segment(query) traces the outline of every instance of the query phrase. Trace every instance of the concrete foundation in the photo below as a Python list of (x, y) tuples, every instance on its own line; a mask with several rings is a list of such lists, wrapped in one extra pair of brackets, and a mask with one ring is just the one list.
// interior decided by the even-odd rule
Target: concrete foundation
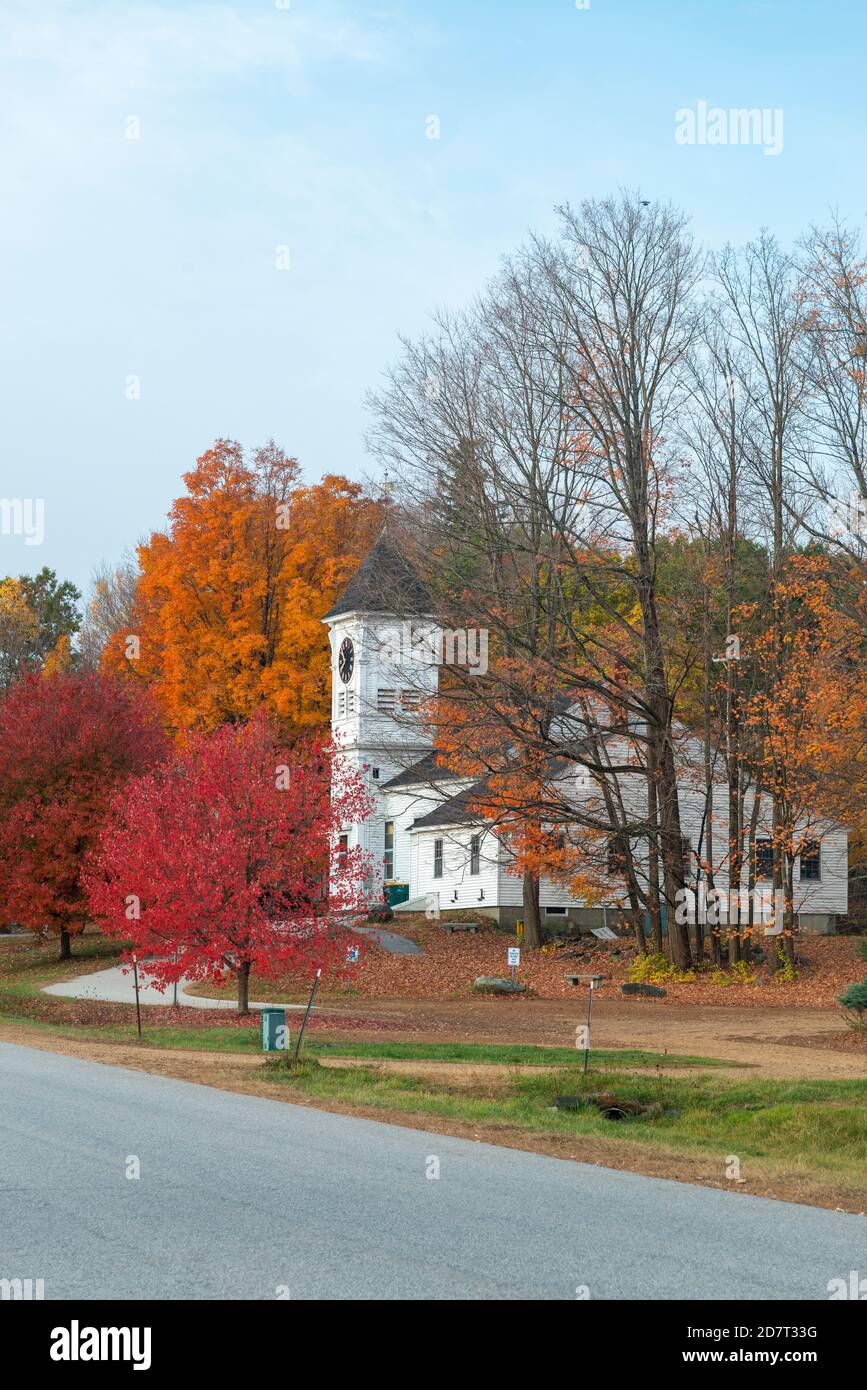
[[(563, 913), (548, 914), (542, 908), (541, 919), (543, 931), (588, 931), (605, 926), (612, 928), (628, 925), (628, 919), (622, 908), (615, 906), (588, 908), (570, 907)], [(804, 913), (799, 915), (799, 928), (804, 934), (837, 935), (837, 915), (832, 913)], [(492, 920), (501, 930), (514, 933), (517, 922), (523, 919), (523, 909), (519, 907), (483, 907), (473, 909), (480, 915)]]

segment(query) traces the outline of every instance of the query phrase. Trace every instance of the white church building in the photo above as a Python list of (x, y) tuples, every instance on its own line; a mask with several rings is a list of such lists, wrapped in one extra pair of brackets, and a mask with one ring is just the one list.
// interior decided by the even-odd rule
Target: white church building
[[(384, 531), (323, 621), (328, 625), (331, 648), (333, 734), (344, 756), (363, 776), (375, 808), (362, 823), (344, 826), (339, 849), (362, 848), (374, 869), (365, 889), (370, 902), (381, 902), (385, 888), (397, 910), (479, 912), (511, 930), (522, 915), (522, 879), (510, 870), (509, 844), (472, 806), (477, 783), (439, 766), (434, 751), (434, 732), (426, 718), (426, 699), (437, 693), (442, 636), (433, 613), (434, 604), (419, 577), (390, 536)], [(803, 930), (830, 933), (847, 910), (847, 833), (845, 827), (816, 821), (815, 834), (794, 865), (794, 904)], [(624, 885), (614, 873), (607, 901), (590, 906), (561, 884), (543, 877), (539, 888), (542, 927), (601, 927), (617, 920), (627, 901)], [(687, 863), (701, 857), (705, 804), (703, 784), (686, 769), (680, 789), (680, 810)], [(761, 815), (757, 845), (758, 881), (769, 877), (770, 843)], [(722, 780), (714, 822), (714, 844), (726, 845), (726, 796)], [(644, 794), (644, 775), (632, 775), (622, 794), (635, 805)], [(717, 888), (729, 888), (724, 863), (714, 873)], [(576, 776), (575, 797), (583, 795)]]

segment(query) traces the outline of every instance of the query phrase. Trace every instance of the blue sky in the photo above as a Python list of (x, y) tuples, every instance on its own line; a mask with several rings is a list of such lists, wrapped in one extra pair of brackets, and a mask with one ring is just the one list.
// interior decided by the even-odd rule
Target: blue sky
[[(628, 186), (684, 206), (705, 244), (746, 240), (765, 224), (787, 242), (834, 206), (862, 227), (866, 211), (867, 101), (864, 70), (867, 11), (861, 2), (594, 0), (582, 11), (570, 0), (390, 0), (379, 3), (245, 0), (241, 3), (0, 0), (0, 401), (0, 497), (45, 498), (45, 542), (0, 534), (0, 575), (52, 566), (84, 587), (97, 560), (112, 560), (162, 522), (185, 469), (221, 434), (254, 446), (271, 436), (299, 458), (309, 479), (331, 470), (358, 477), (374, 470), (364, 448), (364, 398), (397, 350), (397, 333), (419, 332), (432, 306), (466, 301), (530, 229), (552, 230), (554, 205)], [(675, 141), (675, 111), (703, 100), (711, 106), (783, 108), (785, 142), (776, 157), (755, 146), (684, 146)], [(139, 378), (140, 399), (127, 399), (129, 377)], [(431, 115), (439, 119), (439, 139), (427, 139)]]

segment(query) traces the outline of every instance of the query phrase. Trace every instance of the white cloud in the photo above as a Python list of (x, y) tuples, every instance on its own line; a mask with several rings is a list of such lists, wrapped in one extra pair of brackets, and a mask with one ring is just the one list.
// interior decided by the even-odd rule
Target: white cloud
[[(195, 172), (190, 160), (224, 147), (230, 156), (248, 143), (255, 159), (256, 140), (237, 125), (256, 127), (258, 90), (265, 84), (294, 96), (307, 93), (320, 71), (331, 66), (382, 64), (388, 59), (389, 27), (367, 33), (333, 4), (294, 2), (292, 10), (282, 10), (268, 0), (249, 0), (237, 5), (201, 3), (100, 3), (93, 0), (4, 0), (0, 10), (0, 192), (6, 211), (0, 231), (0, 246), (25, 248), (57, 242), (60, 223), (99, 214), (98, 207), (87, 208), (89, 198), (121, 197), (132, 160), (144, 169), (158, 159), (171, 181), (171, 169)], [(134, 144), (123, 137), (130, 115), (140, 119), (142, 139)]]
[(162, 88), (178, 87), (186, 92), (220, 78), (269, 71), (299, 73), (306, 67), (337, 59), (361, 62), (379, 62), (384, 56), (383, 38), (366, 32), (332, 6), (317, 4), (315, 8), (282, 10), (264, 0), (249, 0), (239, 5), (215, 5), (206, 3), (117, 5), (48, 0), (35, 6), (32, 0), (5, 0), (0, 15), (0, 69), (7, 79), (43, 84), (59, 80), (91, 95), (111, 98), (156, 84)]

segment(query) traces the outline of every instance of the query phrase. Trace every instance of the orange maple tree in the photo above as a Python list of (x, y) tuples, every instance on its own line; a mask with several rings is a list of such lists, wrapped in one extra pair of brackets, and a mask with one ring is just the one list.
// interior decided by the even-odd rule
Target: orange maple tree
[(745, 726), (756, 736), (753, 760), (761, 784), (774, 799), (775, 817), (771, 837), (774, 853), (774, 882), (784, 892), (785, 918), (783, 949), (793, 959), (792, 937), (794, 932), (793, 867), (796, 858), (810, 842), (821, 840), (824, 827), (837, 821), (861, 829), (867, 769), (867, 691), (862, 664), (863, 636), (857, 623), (839, 609), (829, 558), (821, 553), (792, 556), (774, 583), (772, 594), (776, 623), (769, 622), (753, 641), (753, 655), (759, 686), (745, 706)]
[(226, 722), (242, 722), (263, 706), (288, 734), (328, 723), (330, 651), (321, 618), (360, 563), (379, 529), (381, 508), (357, 483), (330, 474), (311, 487), (300, 483), (298, 463), (272, 442), (248, 456), (236, 441), (220, 439), (184, 477), (187, 492), (173, 503), (165, 532), (156, 532), (137, 549), (140, 571), (131, 631), (117, 633), (106, 646), (102, 666), (136, 676), (151, 686), (169, 725), (178, 730), (211, 730)]

